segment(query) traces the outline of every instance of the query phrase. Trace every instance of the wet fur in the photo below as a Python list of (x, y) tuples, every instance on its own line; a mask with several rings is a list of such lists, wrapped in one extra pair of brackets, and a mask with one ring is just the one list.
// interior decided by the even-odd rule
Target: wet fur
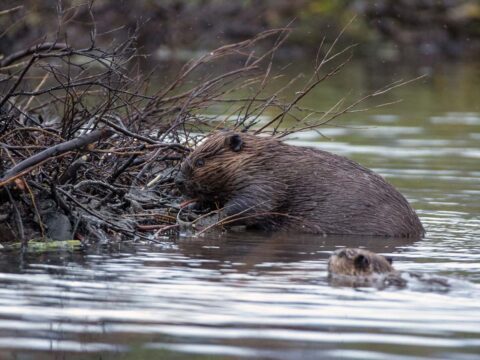
[(408, 282), (413, 281), (421, 285), (422, 290), (427, 290), (445, 292), (451, 290), (450, 282), (447, 278), (432, 276), (411, 272), (398, 272), (392, 265), (392, 259), (364, 249), (354, 248), (343, 248), (335, 251), (330, 257), (328, 261), (328, 273), (331, 284), (337, 286), (351, 286), (355, 287), (372, 286), (379, 288), (385, 288), (391, 286), (402, 288), (406, 287)]
[(328, 263), (328, 271), (330, 275), (361, 276), (370, 276), (376, 274), (382, 274), (391, 273), (395, 271), (392, 265), (391, 266), (392, 260), (367, 250), (352, 248), (346, 248), (335, 251), (330, 257)]
[(416, 237), (423, 236), (424, 230), (417, 216), (405, 198), (379, 175), (351, 160), (328, 152), (310, 148), (288, 145), (272, 137), (262, 137), (249, 134), (219, 131), (208, 136), (183, 163), (178, 177), (179, 189), (192, 198), (199, 198), (202, 203), (223, 207), (222, 218), (234, 216), (241, 218), (237, 223), (261, 228), (265, 230), (291, 230), (323, 234), (347, 234)]

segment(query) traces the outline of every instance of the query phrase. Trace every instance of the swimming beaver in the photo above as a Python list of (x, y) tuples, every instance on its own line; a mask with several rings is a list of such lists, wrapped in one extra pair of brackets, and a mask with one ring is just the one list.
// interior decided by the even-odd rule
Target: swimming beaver
[(329, 258), (328, 269), (329, 274), (352, 276), (370, 276), (374, 274), (380, 274), (391, 273), (395, 271), (392, 265), (392, 259), (383, 256), (367, 250), (354, 248), (344, 248), (335, 251)]
[(330, 257), (328, 263), (328, 272), (330, 281), (333, 285), (358, 287), (361, 286), (372, 286), (380, 288), (384, 288), (390, 286), (394, 286), (402, 288), (407, 286), (407, 283), (411, 282), (413, 287), (417, 286), (418, 290), (424, 290), (447, 291), (450, 289), (450, 283), (448, 279), (442, 277), (432, 276), (410, 272), (402, 272), (395, 270), (392, 264), (392, 259), (364, 249), (352, 248), (342, 248), (334, 252)]
[(392, 285), (400, 287), (404, 287), (406, 282), (397, 271), (393, 268), (391, 259), (367, 250), (354, 248), (346, 248), (335, 251), (330, 257), (328, 263), (328, 272), (330, 281), (333, 285), (340, 286), (351, 286), (355, 287), (368, 286), (374, 286), (379, 288), (383, 288)]
[(208, 136), (190, 155), (183, 163), (175, 181), (181, 192), (190, 197), (195, 198), (205, 207), (214, 205), (223, 209), (219, 216), (227, 223), (241, 224), (270, 231), (281, 230), (290, 230), (321, 234), (347, 234), (415, 237), (424, 236), (424, 230), (419, 219), (405, 198), (379, 175), (353, 161), (341, 156), (311, 148), (288, 145), (273, 137), (265, 137), (230, 131), (217, 131)]

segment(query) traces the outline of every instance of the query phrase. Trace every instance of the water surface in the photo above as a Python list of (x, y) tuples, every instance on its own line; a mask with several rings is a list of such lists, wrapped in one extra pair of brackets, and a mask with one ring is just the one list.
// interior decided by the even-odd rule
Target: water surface
[[(307, 105), (325, 109), (346, 92), (362, 93), (377, 88), (394, 79), (412, 77), (429, 70), (431, 77), (397, 90), (384, 100), (404, 99), (402, 103), (349, 116), (322, 132), (326, 138), (310, 131), (291, 138), (291, 143), (314, 146), (350, 157), (379, 172), (403, 192), (417, 210), (428, 232), (424, 239), (416, 241), (361, 237), (325, 237), (298, 235), (267, 236), (254, 233), (235, 233), (214, 237), (162, 239), (156, 244), (131, 244), (94, 248), (78, 253), (52, 253), (22, 256), (14, 253), (0, 253), (0, 359), (152, 359), (163, 358), (186, 359), (316, 359), (320, 358), (365, 359), (414, 359), (431, 358), (480, 359), (480, 115), (480, 66), (473, 64), (450, 64), (436, 69), (377, 69), (355, 62), (335, 79), (317, 90), (307, 101)], [(343, 246), (362, 246), (393, 257), (397, 269), (451, 278), (452, 286), (449, 292), (434, 291), (413, 283), (405, 289), (386, 289), (335, 287), (327, 282), (326, 263), (330, 251)]]

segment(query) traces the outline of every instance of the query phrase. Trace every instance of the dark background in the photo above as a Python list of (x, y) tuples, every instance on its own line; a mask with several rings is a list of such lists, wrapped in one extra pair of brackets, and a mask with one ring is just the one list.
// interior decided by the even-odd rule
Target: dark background
[(12, 10), (0, 16), (0, 54), (5, 54), (47, 40), (65, 41), (74, 47), (89, 45), (92, 23), (96, 25), (97, 45), (106, 46), (115, 41), (122, 41), (139, 26), (137, 45), (145, 54), (153, 54), (162, 59), (171, 58), (171, 53), (185, 50), (192, 51), (205, 50), (249, 38), (263, 30), (290, 25), (294, 30), (287, 43), (284, 52), (289, 57), (301, 57), (315, 52), (325, 37), (327, 44), (333, 41), (345, 25), (355, 17), (341, 38), (341, 42), (361, 44), (356, 51), (356, 56), (373, 56), (389, 61), (398, 61), (424, 59), (432, 60), (476, 58), (480, 52), (480, 2), (476, 0), (383, 0), (376, 1), (358, 0), (269, 0), (265, 1), (251, 0), (224, 1), (210, 0), (146, 0), (132, 1), (98, 0), (89, 7), (89, 3), (84, 1), (29, 0), (19, 1), (10, 0), (0, 2), (0, 11)]

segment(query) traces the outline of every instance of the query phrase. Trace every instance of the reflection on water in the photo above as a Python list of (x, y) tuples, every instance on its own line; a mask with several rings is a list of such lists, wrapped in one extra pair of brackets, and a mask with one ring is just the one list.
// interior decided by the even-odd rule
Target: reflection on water
[[(0, 254), (0, 359), (56, 359), (261, 358), (270, 359), (367, 358), (412, 359), (431, 358), (476, 359), (480, 353), (480, 261), (480, 147), (479, 68), (452, 66), (444, 74), (399, 90), (402, 104), (358, 114), (344, 121), (347, 126), (325, 129), (324, 134), (335, 141), (326, 140), (313, 133), (305, 133), (290, 139), (292, 143), (307, 144), (348, 156), (381, 173), (407, 196), (418, 212), (428, 232), (425, 239), (415, 241), (364, 237), (323, 237), (292, 234), (271, 236), (254, 233), (234, 233), (222, 236), (165, 240), (157, 244), (125, 244), (116, 248), (99, 248), (76, 254), (56, 253), (37, 255)], [(393, 257), (398, 270), (445, 276), (453, 279), (451, 291), (441, 293), (410, 286), (403, 290), (333, 287), (327, 281), (326, 262), (330, 252), (340, 246), (364, 247)], [(349, 87), (375, 86), (372, 74), (355, 65), (351, 71), (317, 93), (312, 102), (328, 101)]]

